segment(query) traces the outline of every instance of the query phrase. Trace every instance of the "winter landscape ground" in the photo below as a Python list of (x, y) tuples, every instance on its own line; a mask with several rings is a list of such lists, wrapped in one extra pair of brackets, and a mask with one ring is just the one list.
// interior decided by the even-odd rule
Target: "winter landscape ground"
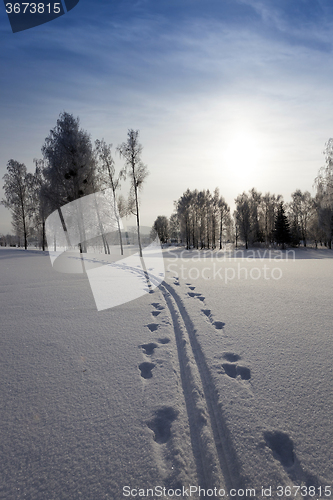
[(51, 500), (121, 498), (249, 498), (330, 498), (333, 478), (332, 266), (332, 251), (324, 249), (298, 249), (294, 251), (201, 252), (172, 248), (164, 249), (165, 279), (153, 292), (114, 308), (97, 311), (87, 277), (83, 274), (61, 273), (52, 268), (48, 252), (1, 248), (1, 349), (1, 460), (0, 497), (4, 499)]

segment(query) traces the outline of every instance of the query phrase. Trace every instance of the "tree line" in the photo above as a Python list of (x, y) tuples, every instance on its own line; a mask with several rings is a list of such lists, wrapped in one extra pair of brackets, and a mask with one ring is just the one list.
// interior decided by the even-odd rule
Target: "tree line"
[(285, 203), (282, 196), (269, 193), (263, 194), (253, 188), (248, 192), (244, 192), (236, 197), (235, 202), (236, 208), (231, 217), (230, 208), (221, 195), (217, 187), (212, 194), (209, 190), (188, 190), (174, 203), (175, 211), (169, 219), (164, 216), (159, 216), (155, 221), (153, 227), (158, 234), (162, 242), (170, 241), (184, 244), (187, 248), (206, 249), (222, 249), (224, 242), (233, 242), (237, 247), (239, 243), (243, 243), (247, 249), (252, 244), (261, 244), (267, 246), (278, 244), (283, 247), (287, 244), (298, 246), (302, 243), (305, 248), (309, 240), (314, 241), (316, 248), (319, 242), (331, 249), (333, 237), (333, 138), (325, 146), (325, 166), (321, 168), (315, 181), (316, 195), (312, 197), (309, 191), (302, 191), (298, 189), (291, 194), (291, 199), (290, 203)]
[[(52, 212), (57, 211), (64, 229), (66, 230), (62, 209), (64, 205), (88, 195), (110, 189), (113, 194), (113, 211), (117, 216), (119, 244), (123, 254), (123, 247), (120, 218), (132, 214), (136, 217), (137, 238), (141, 255), (139, 204), (139, 193), (148, 174), (147, 167), (142, 161), (142, 146), (139, 141), (139, 131), (128, 130), (127, 140), (117, 147), (116, 151), (124, 161), (123, 167), (117, 170), (111, 150), (112, 146), (103, 139), (92, 142), (89, 134), (80, 127), (80, 121), (71, 114), (63, 111), (42, 145), (42, 158), (34, 160), (35, 172), (30, 174), (24, 164), (12, 159), (7, 164), (7, 171), (3, 178), (5, 196), (1, 203), (11, 211), (12, 223), (16, 236), (27, 249), (29, 237), (36, 240), (41, 248), (45, 249), (45, 221)], [(262, 194), (254, 188), (237, 196), (235, 200), (235, 210), (233, 214), (217, 187), (212, 193), (209, 189), (193, 190), (187, 189), (179, 199), (174, 202), (175, 210), (171, 217), (157, 216), (153, 226), (153, 233), (158, 233), (161, 243), (172, 242), (185, 244), (186, 248), (207, 249), (222, 249), (226, 242), (246, 245), (261, 244), (268, 246), (276, 244), (306, 245), (310, 239), (332, 248), (333, 230), (333, 139), (329, 139), (325, 147), (325, 164), (319, 171), (315, 180), (316, 194), (313, 198), (308, 191), (296, 190), (291, 196), (291, 202), (285, 203), (282, 196), (269, 193)], [(122, 183), (127, 177), (130, 181), (130, 191), (126, 200), (119, 192)], [(14, 236), (1, 237), (0, 243), (15, 245)], [(106, 235), (101, 231), (105, 254), (110, 252)], [(79, 245), (81, 253), (86, 251), (84, 232)], [(103, 223), (99, 216), (98, 224), (102, 227)]]
[[(141, 255), (139, 204), (139, 193), (148, 174), (148, 170), (142, 159), (142, 146), (139, 141), (139, 132), (132, 129), (128, 130), (127, 139), (115, 149), (124, 162), (124, 166), (117, 171), (111, 149), (112, 145), (106, 143), (104, 139), (98, 140), (93, 144), (89, 134), (80, 127), (80, 121), (71, 114), (63, 112), (59, 117), (55, 126), (46, 138), (42, 147), (42, 159), (34, 159), (35, 169), (34, 173), (29, 173), (25, 165), (13, 159), (8, 161), (3, 187), (5, 195), (1, 203), (11, 211), (13, 227), (18, 238), (23, 240), (23, 245), (27, 249), (29, 236), (36, 238), (43, 251), (46, 246), (45, 224), (47, 217), (53, 212), (57, 210), (66, 235), (66, 228), (61, 207), (84, 196), (108, 189), (112, 191), (114, 204), (113, 211), (117, 216), (119, 239), (122, 254), (123, 249), (120, 225), (120, 216), (135, 215), (138, 241)], [(130, 179), (130, 191), (126, 200), (119, 192), (122, 180)], [(110, 253), (106, 237), (101, 230), (105, 253)], [(83, 236), (79, 245), (81, 253), (87, 251)], [(101, 227), (102, 223), (100, 216), (98, 222)]]

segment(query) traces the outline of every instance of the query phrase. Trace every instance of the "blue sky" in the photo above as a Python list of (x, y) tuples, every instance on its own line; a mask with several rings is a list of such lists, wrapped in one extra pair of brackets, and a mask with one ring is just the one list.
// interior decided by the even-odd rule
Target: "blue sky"
[[(0, 177), (4, 175), (7, 162), (11, 157), (26, 164), (33, 171), (33, 158), (41, 157), (41, 145), (63, 110), (80, 117), (82, 127), (90, 133), (93, 140), (103, 137), (115, 146), (124, 141), (129, 128), (139, 129), (143, 147), (143, 158), (150, 172), (142, 194), (142, 224), (151, 225), (157, 215), (171, 215), (173, 203), (187, 189), (219, 188), (230, 205), (239, 193), (255, 187), (262, 192), (282, 194), (287, 202), (296, 188), (312, 191), (314, 179), (324, 162), (323, 150), (326, 142), (333, 134), (333, 73), (332, 42), (333, 6), (331, 0), (116, 0), (80, 0), (79, 4), (67, 14), (51, 22), (32, 29), (13, 34), (4, 7), (0, 6), (1, 67), (0, 78)], [(0, 233), (11, 230), (9, 211), (0, 207)]]

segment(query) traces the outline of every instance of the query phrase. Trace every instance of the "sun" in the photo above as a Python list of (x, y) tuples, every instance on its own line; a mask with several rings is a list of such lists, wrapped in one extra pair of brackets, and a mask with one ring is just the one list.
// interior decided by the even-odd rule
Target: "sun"
[(259, 171), (262, 152), (259, 139), (253, 131), (249, 130), (236, 130), (231, 133), (224, 150), (224, 163), (230, 174), (246, 181), (251, 181), (256, 177)]

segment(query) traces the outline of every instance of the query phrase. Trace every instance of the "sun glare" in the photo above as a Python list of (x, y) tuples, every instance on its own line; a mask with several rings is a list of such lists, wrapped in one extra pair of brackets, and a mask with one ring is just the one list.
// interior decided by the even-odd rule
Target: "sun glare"
[(241, 178), (245, 181), (250, 181), (257, 175), (260, 167), (261, 151), (259, 140), (253, 132), (243, 130), (239, 131), (232, 133), (224, 151), (224, 164), (232, 176), (236, 176), (238, 179)]

